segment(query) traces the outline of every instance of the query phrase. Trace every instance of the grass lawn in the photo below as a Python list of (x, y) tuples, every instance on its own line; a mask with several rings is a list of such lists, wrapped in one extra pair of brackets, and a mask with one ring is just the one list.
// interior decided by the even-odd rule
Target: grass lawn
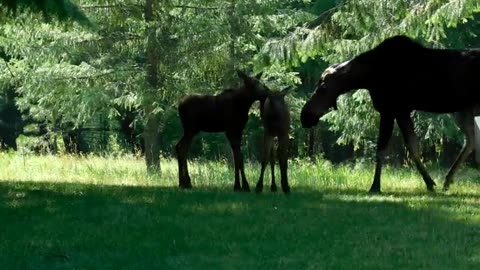
[[(178, 190), (176, 160), (163, 160), (161, 177), (145, 175), (143, 160), (126, 157), (122, 158), (31, 156), (0, 153), (0, 269), (480, 269), (480, 175), (476, 169), (462, 168), (449, 192), (441, 191), (445, 169), (429, 169), (437, 184), (436, 194), (428, 194), (419, 174), (412, 167), (398, 169), (384, 168), (381, 196), (366, 194), (373, 177), (373, 164), (333, 166), (324, 160), (316, 163), (291, 161), (289, 174), (292, 194), (286, 197), (281, 191), (273, 194), (269, 192), (270, 171), (266, 172), (266, 184), (263, 194), (233, 192), (233, 174), (226, 162), (190, 163), (190, 171), (194, 186), (193, 190)], [(260, 168), (258, 163), (248, 163), (246, 167), (248, 180), (252, 189), (256, 183)]]

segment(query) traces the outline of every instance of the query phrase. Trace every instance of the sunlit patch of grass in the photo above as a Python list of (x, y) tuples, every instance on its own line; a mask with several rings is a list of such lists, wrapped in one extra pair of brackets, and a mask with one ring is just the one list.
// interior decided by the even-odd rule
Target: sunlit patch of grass
[[(0, 265), (5, 269), (233, 269), (474, 269), (480, 268), (480, 178), (476, 169), (462, 167), (450, 191), (444, 192), (441, 188), (446, 170), (441, 168), (428, 168), (437, 184), (437, 192), (427, 192), (420, 174), (412, 167), (400, 168), (385, 166), (382, 176), (382, 193), (375, 195), (367, 193), (373, 179), (374, 164), (363, 163), (343, 165), (336, 165), (324, 160), (315, 161), (293, 160), (289, 161), (289, 177), (292, 193), (287, 196), (280, 191), (272, 194), (267, 187), (262, 194), (233, 192), (233, 164), (229, 161), (188, 161), (193, 187), (190, 191), (178, 189), (177, 163), (175, 159), (163, 158), (159, 175), (147, 175), (143, 159), (132, 156), (115, 157), (29, 156), (1, 153), (0, 158)], [(252, 190), (258, 179), (261, 164), (252, 161), (245, 164), (247, 177)], [(265, 175), (265, 186), (270, 186), (269, 166)], [(278, 165), (276, 166), (277, 184), (281, 185)]]

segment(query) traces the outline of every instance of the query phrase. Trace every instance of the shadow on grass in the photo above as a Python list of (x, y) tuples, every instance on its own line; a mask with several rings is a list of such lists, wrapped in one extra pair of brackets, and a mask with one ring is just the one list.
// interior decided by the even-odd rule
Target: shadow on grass
[[(462, 204), (461, 197), (448, 198), (443, 194), (425, 202), (422, 208), (403, 202), (361, 200), (368, 194), (361, 190), (329, 190), (317, 192), (300, 189), (289, 196), (267, 192), (259, 196), (254, 193), (235, 193), (229, 189), (215, 189), (197, 188), (185, 191), (175, 188), (104, 186), (72, 184), (32, 183), (10, 181), (0, 183), (0, 214), (2, 221), (0, 228), (0, 263), (4, 269), (234, 269), (475, 269), (480, 268), (480, 228), (477, 207)], [(397, 193), (393, 196), (409, 198), (422, 197), (426, 194)], [(351, 195), (351, 199), (345, 200), (344, 195)]]

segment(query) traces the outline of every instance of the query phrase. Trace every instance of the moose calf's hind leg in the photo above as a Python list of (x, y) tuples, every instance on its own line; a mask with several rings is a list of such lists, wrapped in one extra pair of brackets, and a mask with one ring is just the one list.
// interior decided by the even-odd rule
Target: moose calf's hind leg
[(270, 150), (270, 156), (271, 174), (271, 186), (270, 188), (271, 192), (276, 192), (277, 190), (277, 186), (275, 182), (275, 158), (273, 144), (272, 142), (272, 146)]
[(281, 183), (282, 189), (285, 194), (289, 194), (290, 192), (290, 188), (288, 182), (288, 148), (289, 140), (288, 135), (284, 135), (286, 136), (279, 136), (278, 139), (278, 145), (277, 154), (279, 161), (281, 177)]
[(270, 155), (272, 143), (272, 138), (265, 133), (264, 135), (263, 146), (262, 158), (261, 163), (261, 167), (260, 176), (258, 181), (256, 185), (256, 193), (261, 193), (263, 190), (263, 184), (264, 174)]
[(250, 188), (247, 180), (246, 177), (244, 170), (244, 165), (243, 156), (241, 152), (239, 150), (240, 156), (240, 170), (242, 178), (242, 190), (245, 192), (249, 192), (250, 190)]

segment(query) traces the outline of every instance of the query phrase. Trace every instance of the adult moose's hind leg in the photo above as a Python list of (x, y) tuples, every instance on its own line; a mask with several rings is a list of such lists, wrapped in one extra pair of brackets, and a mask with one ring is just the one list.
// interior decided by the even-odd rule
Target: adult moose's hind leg
[(418, 170), (422, 176), (428, 191), (434, 191), (434, 186), (436, 185), (427, 171), (424, 165), (421, 161), (418, 146), (418, 140), (415, 134), (414, 130), (414, 126), (409, 114), (403, 114), (397, 117), (397, 122), (399, 126), (404, 139), (406, 145), (410, 154), (411, 154), (414, 161)]
[(178, 165), (179, 185), (180, 188), (191, 188), (192, 186), (190, 177), (188, 171), (188, 166), (187, 161), (188, 151), (195, 133), (193, 132), (184, 132), (184, 134), (180, 140), (177, 143), (175, 147)]
[[(250, 191), (250, 190), (244, 171), (243, 156), (241, 152), (241, 134), (227, 132), (226, 134), (231, 146), (233, 154), (235, 171), (235, 176), (234, 191)], [(242, 178), (242, 185), (240, 185), (240, 173)]]
[(391, 137), (393, 129), (394, 119), (391, 115), (381, 114), (380, 118), (380, 122), (379, 133), (377, 141), (376, 158), (376, 165), (375, 170), (374, 179), (369, 191), (371, 193), (381, 193), (381, 175), (383, 162), (386, 150), (387, 150), (388, 143)]
[(283, 192), (287, 194), (290, 193), (290, 188), (288, 182), (288, 156), (289, 138), (287, 133), (286, 135), (284, 135), (278, 136), (278, 145), (277, 154), (279, 161), (281, 177), (281, 184)]
[(461, 150), (456, 159), (450, 168), (446, 176), (443, 187), (445, 191), (449, 189), (449, 187), (453, 182), (453, 177), (460, 167), (460, 166), (472, 152), (474, 149), (474, 115), (472, 110), (468, 110), (455, 113), (455, 118), (458, 125), (463, 132), (465, 137), (463, 146)]
[(268, 162), (271, 157), (270, 153), (271, 153), (272, 144), (273, 138), (270, 136), (265, 132), (264, 136), (263, 145), (263, 150), (261, 163), (261, 167), (260, 176), (258, 181), (256, 185), (256, 192), (260, 194), (263, 190), (263, 185), (264, 173)]

